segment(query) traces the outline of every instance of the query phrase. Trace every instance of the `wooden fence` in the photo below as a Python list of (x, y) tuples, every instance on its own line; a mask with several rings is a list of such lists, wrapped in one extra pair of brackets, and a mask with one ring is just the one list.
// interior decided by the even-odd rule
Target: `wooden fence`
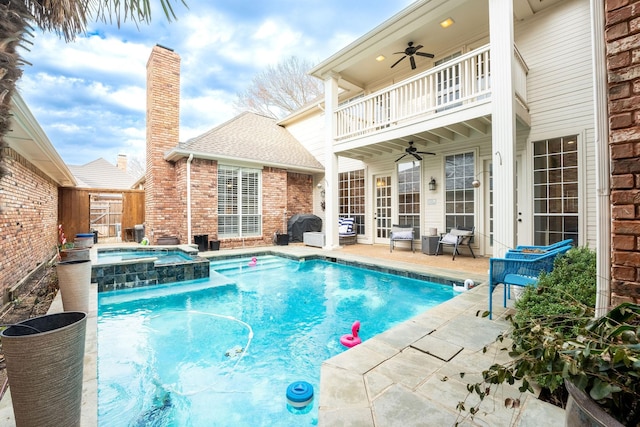
[[(145, 223), (145, 195), (144, 190), (117, 190), (74, 188), (59, 188), (58, 215), (59, 221), (63, 226), (65, 234), (71, 242), (77, 233), (88, 233), (95, 229), (99, 234), (99, 238), (112, 236), (119, 237), (119, 241), (126, 241), (125, 230), (133, 230), (135, 225)], [(116, 211), (112, 208), (108, 208), (109, 220), (96, 213), (97, 204), (119, 206), (121, 200), (121, 212)], [(93, 199), (93, 220), (92, 217), (92, 197)], [(104, 203), (107, 199), (111, 203)]]

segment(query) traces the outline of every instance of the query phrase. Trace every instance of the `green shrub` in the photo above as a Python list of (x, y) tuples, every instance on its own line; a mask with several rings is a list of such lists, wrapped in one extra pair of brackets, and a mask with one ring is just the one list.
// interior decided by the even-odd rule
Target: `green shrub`
[[(516, 302), (516, 313), (513, 319), (513, 339), (525, 348), (528, 344), (529, 331), (541, 322), (547, 322), (552, 318), (557, 320), (552, 324), (546, 323), (551, 330), (565, 338), (574, 338), (578, 336), (579, 332), (593, 316), (596, 298), (596, 253), (584, 246), (570, 249), (565, 255), (556, 258), (553, 270), (548, 273), (543, 273), (536, 287), (527, 287), (521, 297)], [(532, 378), (540, 385), (549, 389), (553, 392), (563, 384), (563, 378), (561, 373), (551, 371)]]
[(515, 320), (517, 324), (526, 324), (529, 320), (544, 316), (549, 316), (577, 314), (581, 310), (580, 306), (595, 307), (596, 297), (596, 280), (597, 272), (595, 252), (586, 247), (571, 248), (565, 255), (556, 258), (553, 270), (548, 273), (543, 273), (536, 287), (527, 287), (515, 305), (516, 311)]

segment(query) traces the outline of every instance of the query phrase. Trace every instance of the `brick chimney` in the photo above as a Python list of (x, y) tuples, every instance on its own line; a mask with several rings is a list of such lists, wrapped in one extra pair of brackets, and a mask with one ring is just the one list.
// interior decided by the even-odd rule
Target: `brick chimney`
[(146, 147), (145, 220), (146, 235), (154, 244), (160, 236), (179, 236), (178, 218), (182, 216), (182, 209), (178, 208), (176, 185), (176, 173), (172, 164), (164, 159), (164, 152), (177, 146), (179, 142), (180, 65), (180, 57), (171, 49), (156, 44), (152, 50), (147, 65)]
[(127, 172), (127, 156), (124, 154), (118, 154), (117, 159), (117, 168), (125, 172)]

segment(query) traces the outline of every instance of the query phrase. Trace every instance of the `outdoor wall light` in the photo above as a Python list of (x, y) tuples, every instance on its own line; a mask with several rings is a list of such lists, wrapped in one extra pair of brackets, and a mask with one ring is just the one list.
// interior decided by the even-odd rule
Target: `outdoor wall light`
[(436, 189), (436, 181), (434, 177), (431, 177), (431, 179), (428, 185), (430, 191), (435, 191)]
[(477, 177), (485, 173), (484, 169), (483, 171), (481, 171), (476, 174), (474, 179), (471, 184), (473, 188), (479, 188), (481, 185), (481, 181)]

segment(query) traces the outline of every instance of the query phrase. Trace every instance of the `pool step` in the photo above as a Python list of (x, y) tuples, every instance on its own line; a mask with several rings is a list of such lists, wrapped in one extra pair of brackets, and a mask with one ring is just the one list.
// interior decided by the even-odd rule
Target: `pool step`
[(227, 274), (239, 271), (254, 270), (258, 271), (262, 270), (280, 268), (286, 265), (290, 261), (280, 257), (269, 255), (265, 255), (263, 256), (257, 256), (256, 265), (250, 265), (253, 257), (234, 258), (210, 261), (210, 270), (222, 274)]

